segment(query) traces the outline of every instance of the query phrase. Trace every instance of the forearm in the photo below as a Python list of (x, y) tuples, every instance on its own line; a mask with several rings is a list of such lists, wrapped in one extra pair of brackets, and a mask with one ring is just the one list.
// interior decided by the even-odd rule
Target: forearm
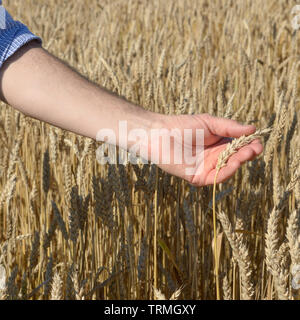
[(106, 128), (113, 130), (116, 134), (118, 145), (119, 127), (119, 121), (127, 120), (128, 131), (135, 128), (149, 129), (159, 119), (157, 114), (147, 111), (112, 94), (85, 79), (42, 48), (36, 42), (32, 42), (22, 48), (6, 61), (0, 72), (1, 82), (1, 99), (5, 101), (26, 115), (49, 123), (56, 126), (90, 138), (96, 139), (97, 132), (101, 129)]

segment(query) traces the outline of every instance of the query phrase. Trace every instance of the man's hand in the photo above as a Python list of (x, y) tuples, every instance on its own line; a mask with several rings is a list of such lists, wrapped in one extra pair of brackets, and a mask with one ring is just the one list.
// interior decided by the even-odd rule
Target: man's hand
[[(197, 115), (162, 116), (160, 124), (155, 124), (155, 128), (163, 128), (170, 131), (176, 128), (181, 131), (181, 137), (174, 138), (171, 144), (171, 164), (162, 164), (162, 157), (164, 152), (169, 152), (162, 145), (163, 138), (160, 139), (160, 155), (154, 154), (156, 159), (159, 159), (158, 167), (169, 173), (180, 177), (186, 180), (190, 183), (197, 186), (203, 186), (213, 184), (216, 171), (216, 167), (219, 155), (227, 146), (231, 142), (232, 138), (237, 138), (243, 135), (249, 135), (255, 132), (255, 127), (251, 125), (243, 125), (233, 120), (214, 117), (207, 114), (201, 114)], [(220, 170), (217, 181), (219, 183), (224, 181), (231, 177), (244, 162), (253, 159), (263, 151), (263, 146), (259, 140), (255, 140), (250, 144), (240, 149), (238, 152), (231, 156), (226, 166)], [(200, 153), (202, 160), (196, 165), (194, 165), (193, 174), (187, 175), (185, 170), (191, 166), (183, 162), (183, 164), (174, 164), (174, 157), (179, 144), (182, 145), (182, 151), (188, 153), (192, 150), (192, 155), (196, 155), (196, 148), (201, 149)], [(193, 129), (193, 141), (185, 141), (184, 146), (182, 139), (184, 129)], [(204, 136), (204, 146), (196, 145), (196, 129), (203, 129), (202, 133)], [(151, 142), (148, 153), (151, 160)]]

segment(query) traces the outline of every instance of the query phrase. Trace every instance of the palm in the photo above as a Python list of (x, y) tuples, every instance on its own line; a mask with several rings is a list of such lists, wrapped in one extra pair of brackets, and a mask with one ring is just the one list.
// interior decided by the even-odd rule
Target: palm
[[(169, 173), (180, 177), (197, 186), (201, 186), (213, 184), (214, 179), (216, 172), (216, 165), (220, 154), (230, 142), (231, 138), (235, 138), (255, 132), (255, 126), (244, 126), (232, 120), (213, 117), (206, 114), (192, 116), (188, 115), (176, 116), (167, 116), (165, 123), (168, 130), (178, 128), (183, 132), (184, 129), (198, 129), (203, 129), (204, 137), (204, 145), (202, 149), (203, 161), (194, 166), (193, 174), (187, 175), (185, 170), (191, 166), (184, 164), (175, 164), (171, 162), (170, 164), (159, 164), (160, 168)], [(219, 183), (224, 181), (231, 177), (241, 165), (243, 163), (254, 158), (262, 152), (263, 148), (259, 140), (255, 140), (250, 144), (242, 148), (230, 158), (226, 166), (220, 170), (217, 182)], [(184, 148), (191, 148), (194, 156), (198, 147), (196, 144), (196, 139), (193, 134), (193, 141), (187, 145), (185, 144)], [(171, 146), (171, 155), (174, 151), (175, 141)], [(182, 143), (182, 141), (177, 141), (177, 143)]]

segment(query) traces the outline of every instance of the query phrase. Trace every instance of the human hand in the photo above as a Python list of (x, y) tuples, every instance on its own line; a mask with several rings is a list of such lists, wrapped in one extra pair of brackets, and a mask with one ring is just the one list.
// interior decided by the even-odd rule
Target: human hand
[[(158, 166), (165, 171), (171, 174), (182, 178), (186, 180), (191, 184), (198, 186), (213, 185), (218, 158), (220, 154), (234, 138), (238, 138), (243, 135), (249, 135), (255, 132), (256, 128), (251, 125), (243, 125), (233, 120), (214, 117), (207, 114), (196, 115), (162, 116), (162, 120), (155, 124), (155, 128), (163, 129), (166, 132), (176, 129), (182, 134), (177, 136), (171, 137), (170, 150), (170, 162), (166, 163), (162, 161), (163, 156), (167, 151), (162, 142), (167, 133), (162, 135), (159, 140), (159, 148), (155, 151), (153, 138), (151, 139), (148, 148), (148, 155), (151, 161), (155, 160)], [(248, 145), (243, 147), (236, 153), (229, 158), (226, 166), (221, 169), (218, 175), (217, 183), (223, 182), (231, 177), (244, 162), (252, 160), (257, 156), (262, 153), (263, 147), (260, 141), (257, 139)], [(179, 145), (183, 152), (187, 152), (194, 156), (198, 153), (196, 162), (192, 168), (188, 163), (183, 160), (182, 164), (178, 164), (174, 161)], [(196, 140), (196, 129), (202, 129), (203, 139), (200, 145)], [(182, 139), (185, 129), (192, 129), (192, 139)], [(188, 168), (193, 169), (187, 174)]]

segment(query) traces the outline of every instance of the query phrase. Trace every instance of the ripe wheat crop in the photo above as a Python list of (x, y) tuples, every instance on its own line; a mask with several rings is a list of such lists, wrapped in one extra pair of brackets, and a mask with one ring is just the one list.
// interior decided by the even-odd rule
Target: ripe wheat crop
[[(292, 29), (290, 12), (297, 1), (271, 0), (216, 1), (196, 0), (175, 1), (169, 0), (92, 0), (86, 1), (66, 0), (6, 0), (6, 7), (14, 17), (27, 24), (31, 30), (43, 38), (43, 46), (94, 82), (147, 109), (162, 113), (177, 114), (208, 113), (256, 125), (262, 138), (265, 149), (263, 155), (241, 167), (232, 179), (217, 186), (213, 198), (213, 187), (196, 188), (162, 171), (152, 164), (100, 165), (96, 160), (97, 142), (84, 138), (29, 118), (1, 102), (0, 112), (0, 299), (216, 299), (215, 261), (217, 261), (220, 299), (300, 299), (300, 138), (299, 119), (300, 113), (299, 80), (300, 32)], [(219, 165), (223, 166), (235, 150), (254, 137), (237, 140), (221, 155)], [(215, 229), (213, 221), (213, 208), (216, 214)]]

